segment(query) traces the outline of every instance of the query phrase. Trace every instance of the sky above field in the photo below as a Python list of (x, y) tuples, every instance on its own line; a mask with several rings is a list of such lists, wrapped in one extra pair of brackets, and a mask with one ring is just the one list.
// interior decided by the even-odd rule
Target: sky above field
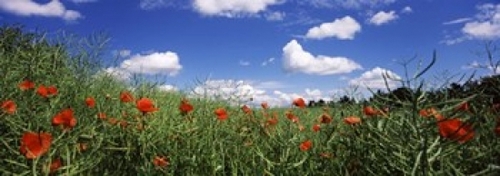
[(219, 94), (224, 97), (248, 99), (252, 96), (256, 104), (266, 100), (271, 106), (289, 105), (293, 98), (302, 97), (307, 100), (330, 99), (355, 92), (366, 93), (366, 88), (379, 89), (386, 87), (382, 74), (389, 77), (387, 85), (394, 89), (400, 85), (397, 79), (405, 79), (405, 62), (415, 59), (406, 65), (409, 77), (415, 73), (421, 60), (423, 66), (430, 63), (433, 51), (437, 52), (437, 61), (425, 76), (429, 82), (442, 83), (442, 79), (457, 74), (471, 73), (476, 70), (483, 75), (493, 73), (487, 69), (475, 69), (472, 67), (486, 64), (486, 58), (476, 52), (481, 52), (485, 41), (497, 41), (500, 37), (500, 3), (495, 0), (313, 0), (108, 0), (0, 0), (0, 23), (5, 24), (22, 24), (27, 30), (47, 31), (55, 35), (63, 31), (83, 37), (104, 33), (110, 38), (103, 57), (108, 64), (102, 72), (111, 73), (119, 79), (126, 80), (133, 74), (142, 74), (151, 78), (155, 75), (161, 75), (162, 88), (166, 90), (194, 91), (199, 94)]

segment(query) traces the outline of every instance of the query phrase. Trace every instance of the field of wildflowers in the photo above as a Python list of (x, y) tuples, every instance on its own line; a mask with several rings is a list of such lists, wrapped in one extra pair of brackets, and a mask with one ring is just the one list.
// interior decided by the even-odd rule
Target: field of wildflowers
[(145, 82), (131, 89), (125, 84), (105, 75), (95, 77), (95, 70), (99, 70), (99, 64), (92, 59), (96, 54), (82, 48), (72, 48), (67, 44), (50, 42), (41, 35), (23, 32), (19, 27), (3, 27), (0, 31), (0, 73), (3, 77), (0, 83), (0, 175), (493, 175), (500, 174), (500, 126), (498, 109), (468, 103), (474, 96), (464, 99), (447, 99), (438, 104), (430, 103), (428, 95), (424, 93), (413, 93), (409, 101), (394, 101), (400, 106), (388, 110), (384, 104), (375, 102), (367, 104), (342, 104), (313, 108), (308, 108), (302, 98), (295, 99), (287, 108), (269, 108), (264, 101), (258, 109), (246, 105), (234, 106), (222, 101), (214, 101), (202, 98), (190, 98), (180, 92), (167, 92), (156, 90), (152, 84)]

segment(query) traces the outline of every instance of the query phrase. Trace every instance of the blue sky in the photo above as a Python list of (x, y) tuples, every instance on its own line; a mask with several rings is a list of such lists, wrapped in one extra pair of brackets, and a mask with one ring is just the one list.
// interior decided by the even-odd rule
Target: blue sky
[[(0, 0), (0, 21), (4, 24), (23, 24), (26, 29), (46, 31), (54, 33), (61, 30), (85, 37), (102, 31), (111, 38), (104, 59), (108, 61), (118, 55), (120, 60), (102, 71), (126, 80), (128, 75), (138, 73), (148, 76), (162, 74), (166, 84), (162, 88), (181, 90), (193, 89), (198, 93), (231, 95), (244, 98), (252, 97), (258, 102), (266, 101), (273, 106), (287, 105), (294, 97), (303, 97), (309, 100), (322, 98), (327, 100), (350, 92), (351, 88), (358, 86), (361, 93), (366, 91), (367, 86), (375, 89), (384, 87), (382, 73), (386, 73), (395, 78), (403, 78), (405, 68), (399, 63), (416, 56), (417, 60), (408, 65), (410, 73), (416, 70), (420, 58), (424, 64), (430, 62), (433, 50), (437, 51), (438, 59), (435, 65), (426, 76), (430, 79), (448, 74), (472, 73), (470, 65), (482, 65), (487, 61), (473, 53), (481, 50), (483, 41), (500, 39), (500, 2), (493, 0), (458, 1), (454, 0), (281, 0), (123, 0), (119, 1), (101, 0)], [(479, 74), (491, 74), (492, 70), (479, 70)], [(395, 80), (388, 84), (394, 88), (399, 85)], [(195, 84), (196, 79), (207, 80), (202, 84)]]

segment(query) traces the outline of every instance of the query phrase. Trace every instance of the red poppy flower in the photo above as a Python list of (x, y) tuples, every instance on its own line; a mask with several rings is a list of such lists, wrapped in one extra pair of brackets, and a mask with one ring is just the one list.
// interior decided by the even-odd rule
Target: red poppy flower
[(303, 141), (300, 145), (299, 147), (301, 151), (306, 151), (310, 150), (310, 149), (312, 146), (312, 141), (310, 140), (305, 140), (307, 141)]
[(37, 93), (41, 96), (45, 98), (46, 98), (50, 96), (58, 94), (56, 93), (58, 92), (56, 87), (55, 86), (51, 86), (47, 87), (43, 85), (40, 85), (37, 90)]
[(34, 159), (46, 153), (50, 148), (50, 146), (52, 142), (52, 135), (49, 133), (41, 132), (43, 133), (25, 132), (22, 137), (21, 142), (20, 149), (20, 153), (26, 157), (28, 159)]
[(438, 123), (438, 129), (440, 134), (443, 138), (447, 138), (449, 139), (458, 141), (460, 143), (464, 143), (470, 140), (474, 137), (474, 132), (472, 128), (471, 124), (465, 124), (460, 120), (456, 118), (452, 118), (454, 119), (445, 119), (439, 122)]
[(287, 118), (293, 122), (293, 123), (297, 123), (299, 122), (299, 118), (292, 113), (293, 112), (287, 111), (285, 114)]
[(316, 132), (320, 131), (321, 127), (320, 124), (316, 124), (314, 125), (313, 125), (312, 129), (315, 133)]
[(262, 101), (261, 106), (263, 109), (268, 109), (269, 107), (267, 102), (263, 102)]
[(163, 156), (155, 156), (153, 160), (153, 165), (159, 168), (164, 168), (168, 166), (170, 164), (167, 158)]
[(18, 87), (21, 89), (19, 90), (25, 91), (30, 89), (34, 89), (35, 85), (34, 83), (29, 80), (25, 80), (19, 84)]
[(49, 173), (53, 174), (53, 173), (57, 172), (57, 171), (61, 166), (62, 168), (62, 162), (60, 158), (57, 158), (53, 160), (52, 161), (49, 166)]
[(55, 126), (61, 126), (62, 124), (63, 129), (67, 130), (71, 129), (76, 125), (77, 121), (73, 114), (73, 110), (70, 108), (68, 108), (63, 110), (54, 116), (52, 120), (52, 125)]
[(348, 124), (349, 125), (353, 125), (361, 123), (361, 119), (358, 117), (354, 116), (350, 116), (348, 117), (347, 117), (343, 119), (344, 123)]
[(2, 103), (1, 107), (6, 113), (10, 114), (14, 114), (16, 110), (17, 107), (14, 101), (10, 100), (7, 100)]
[(51, 86), (47, 87), (48, 96), (49, 95), (56, 95), (58, 93), (58, 89), (54, 86)]
[(217, 116), (218, 120), (223, 121), (227, 119), (228, 117), (227, 111), (223, 108), (219, 108), (214, 111), (214, 112)]
[(364, 115), (369, 116), (376, 116), (382, 113), (380, 113), (380, 112), (371, 106), (364, 106), (363, 111)]
[(95, 99), (92, 97), (87, 97), (85, 100), (86, 105), (90, 108), (93, 108), (95, 105)]
[(182, 115), (185, 115), (192, 111), (193, 111), (194, 108), (193, 107), (188, 101), (189, 100), (184, 99), (182, 100), (181, 101), (181, 105), (180, 103), (179, 109)]
[(303, 98), (297, 98), (293, 100), (293, 105), (298, 107), (301, 108), (305, 108), (306, 106), (306, 104)]
[(241, 108), (244, 113), (247, 114), (251, 114), (252, 112), (252, 111), (247, 105), (243, 105)]
[(332, 119), (332, 117), (326, 113), (323, 113), (320, 117), (319, 119), (320, 123), (326, 124), (331, 123)]
[(142, 98), (136, 102), (136, 106), (138, 110), (142, 112), (144, 114), (154, 112), (158, 110), (158, 108), (154, 107), (152, 100), (148, 98)]
[(120, 98), (121, 102), (127, 103), (128, 102), (132, 102), (134, 101), (134, 97), (133, 96), (130, 92), (126, 91), (122, 91), (120, 94)]

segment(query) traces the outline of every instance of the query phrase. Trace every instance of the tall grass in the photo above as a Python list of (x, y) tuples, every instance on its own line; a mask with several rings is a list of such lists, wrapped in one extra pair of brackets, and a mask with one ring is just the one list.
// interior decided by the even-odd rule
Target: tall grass
[[(202, 98), (192, 98), (188, 100), (195, 109), (185, 114), (179, 111), (180, 101), (188, 96), (179, 92), (166, 92), (153, 88), (152, 84), (144, 82), (129, 90), (129, 85), (104, 74), (98, 74), (101, 64), (86, 57), (97, 57), (89, 47), (79, 47), (72, 44), (50, 41), (40, 34), (24, 32), (19, 26), (7, 26), (0, 29), (0, 75), (4, 76), (0, 85), (0, 102), (13, 101), (17, 106), (13, 114), (3, 107), (0, 116), (0, 172), (4, 175), (48, 175), (52, 174), (71, 175), (492, 175), (500, 173), (500, 145), (494, 131), (497, 114), (486, 109), (477, 109), (474, 113), (466, 111), (457, 111), (455, 107), (465, 100), (451, 99), (443, 100), (441, 104), (430, 104), (428, 95), (419, 91), (424, 83), (414, 84), (411, 101), (395, 101), (400, 106), (387, 112), (369, 115), (363, 109), (366, 105), (380, 110), (387, 105), (381, 103), (342, 105), (320, 108), (306, 108), (292, 107), (281, 109), (253, 109), (251, 113), (246, 113), (239, 107), (233, 106), (223, 101), (214, 101)], [(422, 117), (419, 110), (438, 106), (442, 107), (437, 111), (447, 118), (456, 117), (473, 124), (475, 134), (472, 140), (462, 143), (440, 136), (437, 119)], [(27, 132), (49, 132), (53, 137), (48, 152), (30, 160), (20, 152), (22, 137)], [(65, 130), (59, 126), (53, 126), (53, 118), (65, 108), (72, 108), (77, 123), (74, 127)], [(143, 97), (149, 98), (159, 110), (151, 113), (140, 112), (135, 101)], [(40, 85), (55, 86), (58, 90), (56, 94), (43, 98), (37, 91)], [(230, 116), (227, 120), (219, 120), (213, 111), (218, 108), (224, 108)], [(133, 102), (122, 102), (119, 94), (127, 90), (135, 97)], [(18, 85), (26, 79), (36, 83), (33, 89), (21, 90)], [(361, 123), (353, 125), (346, 124), (343, 119), (349, 116), (360, 117)], [(62, 166), (50, 172), (49, 165), (59, 158)], [(86, 98), (93, 98), (96, 102), (94, 107), (86, 106)], [(286, 117), (289, 112), (300, 119), (297, 123)], [(333, 117), (333, 121), (321, 123), (322, 115)], [(308, 140), (312, 141), (312, 146), (301, 148), (301, 144)], [(164, 158), (166, 165), (159, 163), (157, 158)], [(315, 124), (320, 126), (319, 131), (311, 130)], [(413, 78), (417, 78), (427, 70), (423, 69)], [(276, 124), (270, 123), (273, 118), (278, 120)], [(97, 42), (98, 49), (102, 46)]]

